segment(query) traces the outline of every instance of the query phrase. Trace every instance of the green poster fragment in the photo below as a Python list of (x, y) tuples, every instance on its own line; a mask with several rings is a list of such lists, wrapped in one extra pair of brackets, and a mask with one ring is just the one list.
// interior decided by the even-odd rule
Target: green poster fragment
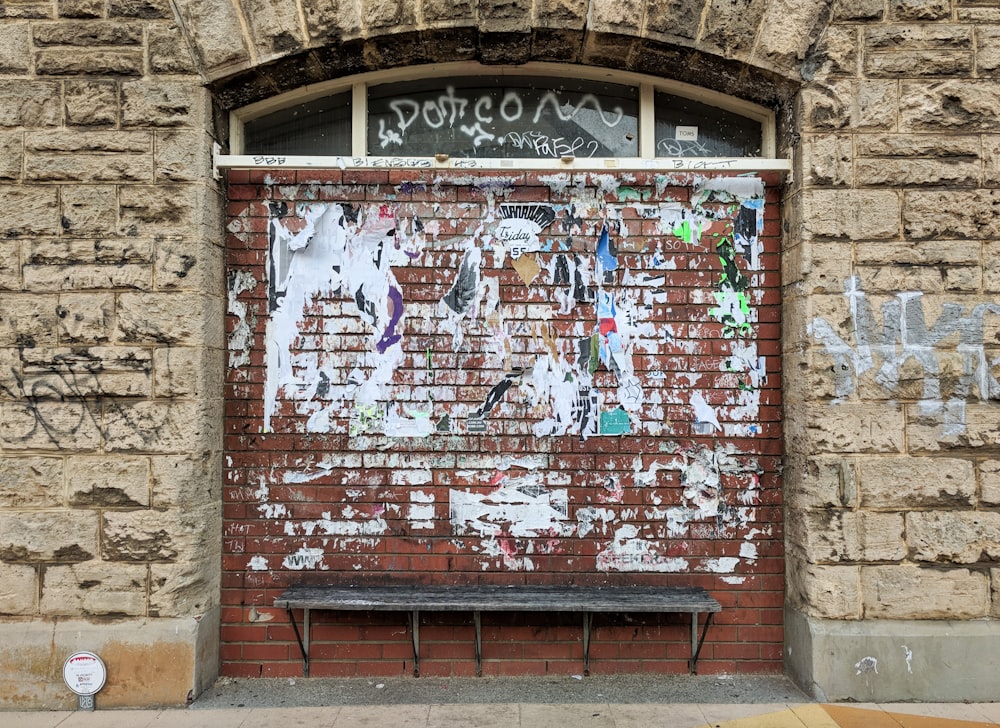
[(617, 195), (620, 202), (631, 201), (640, 201), (641, 199), (640, 193), (635, 189), (627, 186), (619, 187)]
[(602, 411), (600, 414), (600, 435), (624, 435), (630, 433), (630, 420), (627, 412), (620, 407), (610, 411)]

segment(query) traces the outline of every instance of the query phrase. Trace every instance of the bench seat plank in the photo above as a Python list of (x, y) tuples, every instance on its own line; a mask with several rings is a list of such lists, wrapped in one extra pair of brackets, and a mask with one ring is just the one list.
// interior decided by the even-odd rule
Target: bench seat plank
[(536, 611), (645, 612), (697, 613), (721, 611), (721, 605), (703, 589), (680, 587), (611, 587), (463, 586), (385, 586), (363, 587), (298, 585), (288, 588), (275, 602), (275, 606), (289, 608), (383, 611), (429, 610), (434, 611)]

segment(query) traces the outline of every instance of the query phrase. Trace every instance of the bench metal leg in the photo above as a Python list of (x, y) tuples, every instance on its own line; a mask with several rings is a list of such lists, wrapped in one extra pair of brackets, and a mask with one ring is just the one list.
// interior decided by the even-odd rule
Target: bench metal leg
[(482, 658), (481, 615), (481, 611), (474, 611), (473, 615), (475, 631), (475, 645), (476, 667), (476, 673), (477, 677), (482, 677)]
[(700, 639), (698, 637), (698, 633), (697, 626), (699, 613), (695, 612), (692, 616), (691, 641), (691, 658), (689, 661), (689, 671), (692, 675), (697, 673), (697, 662), (713, 617), (713, 613), (708, 611), (705, 623)]
[(291, 608), (286, 608), (303, 660), (303, 676), (308, 677), (310, 668), (309, 651), (310, 629), (310, 612), (309, 608), (304, 608), (304, 623), (305, 641), (301, 636)]
[(414, 656), (414, 677), (419, 677), (420, 673), (419, 637), (419, 610), (413, 610), (410, 616), (412, 641)]
[(590, 673), (589, 662), (589, 655), (591, 631), (592, 619), (592, 615), (588, 612), (583, 612), (583, 640), (584, 662), (584, 675), (588, 677)]

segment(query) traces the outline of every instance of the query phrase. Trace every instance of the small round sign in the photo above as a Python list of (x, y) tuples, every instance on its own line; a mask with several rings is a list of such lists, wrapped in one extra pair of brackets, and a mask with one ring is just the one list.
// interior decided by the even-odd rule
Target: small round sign
[(68, 658), (64, 664), (63, 671), (64, 680), (70, 690), (80, 696), (88, 696), (96, 694), (104, 686), (106, 678), (106, 668), (101, 659), (94, 653), (81, 651), (75, 653)]

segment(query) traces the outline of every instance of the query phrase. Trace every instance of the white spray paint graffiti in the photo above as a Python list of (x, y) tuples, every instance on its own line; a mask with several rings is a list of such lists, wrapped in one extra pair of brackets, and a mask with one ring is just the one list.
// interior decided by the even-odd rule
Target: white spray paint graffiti
[[(1000, 357), (988, 358), (984, 340), (984, 322), (988, 316), (1000, 316), (1000, 304), (984, 303), (969, 307), (945, 302), (936, 321), (929, 327), (921, 292), (902, 292), (881, 305), (881, 326), (872, 306), (855, 276), (845, 282), (845, 297), (848, 303), (852, 344), (845, 341), (825, 318), (817, 317), (810, 323), (809, 332), (823, 344), (824, 350), (834, 359), (835, 395), (840, 399), (857, 396), (860, 377), (875, 370), (874, 381), (887, 392), (898, 394), (902, 372), (910, 361), (920, 368), (921, 390), (917, 396), (923, 414), (939, 418), (942, 438), (965, 432), (965, 404), (970, 401), (987, 401), (1000, 399)], [(960, 359), (959, 372), (951, 360), (953, 355)], [(954, 342), (954, 346), (946, 345), (948, 338)]]
[[(407, 144), (409, 138), (426, 134), (429, 130), (450, 129), (472, 140), (474, 147), (501, 148), (506, 145), (533, 152), (535, 156), (593, 156), (604, 145), (606, 149), (617, 149), (625, 142), (627, 152), (635, 137), (635, 117), (627, 117), (622, 107), (617, 104), (607, 111), (599, 98), (592, 93), (576, 93), (522, 89), (458, 89), (449, 84), (440, 92), (370, 102), (371, 112), (378, 117), (378, 141), (383, 150), (397, 148)], [(586, 136), (553, 136), (542, 131), (540, 123), (562, 129), (579, 131)]]
[(870, 673), (878, 674), (878, 663), (876, 658), (871, 656), (864, 657), (855, 664), (856, 674), (858, 675)]

